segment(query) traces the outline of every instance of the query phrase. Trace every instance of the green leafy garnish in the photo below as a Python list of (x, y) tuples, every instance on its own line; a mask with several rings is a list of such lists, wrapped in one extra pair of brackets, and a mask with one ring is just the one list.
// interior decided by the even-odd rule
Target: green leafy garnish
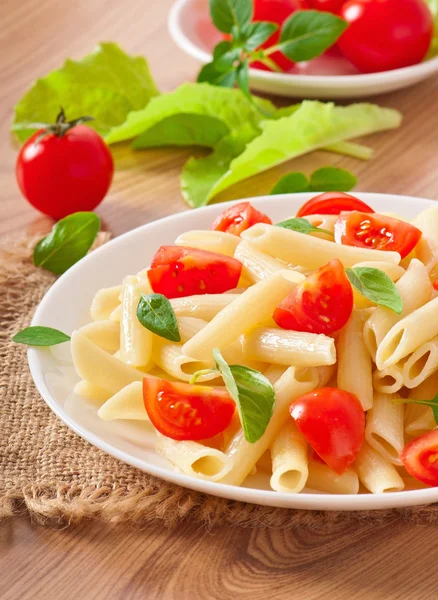
[(218, 30), (224, 33), (232, 33), (233, 26), (240, 27), (250, 22), (253, 15), (253, 5), (252, 0), (209, 0), (209, 5), (211, 17), (214, 24)]
[(13, 336), (12, 340), (17, 343), (33, 346), (41, 346), (45, 347), (60, 344), (70, 340), (70, 336), (56, 329), (42, 326), (32, 326), (24, 329)]
[(62, 274), (74, 264), (86, 255), (93, 243), (99, 231), (101, 222), (98, 216), (92, 212), (77, 212), (66, 217), (60, 220), (54, 225), (50, 234), (39, 242), (34, 248), (33, 259), (35, 266), (40, 266), (56, 274)]
[(280, 227), (301, 233), (306, 234), (315, 233), (313, 232), (324, 233), (333, 236), (333, 233), (327, 230), (319, 228), (315, 226), (306, 219), (296, 217), (298, 218), (292, 218), (276, 224), (276, 226)]
[(36, 128), (28, 125), (37, 122), (51, 122), (61, 105), (70, 117), (74, 118), (84, 114), (92, 114), (95, 120), (89, 124), (105, 137), (112, 129), (124, 123), (129, 113), (144, 108), (152, 97), (156, 96), (158, 92), (150, 73), (146, 59), (142, 57), (129, 56), (116, 43), (100, 43), (92, 53), (78, 61), (68, 59), (63, 66), (36, 82), (15, 107), (14, 119), (12, 128), (22, 142), (28, 139)]
[(423, 405), (431, 408), (432, 409), (434, 420), (438, 426), (438, 393), (433, 399), (429, 400), (425, 400), (403, 399), (393, 399), (391, 403), (398, 404), (412, 404)]
[(356, 185), (357, 181), (355, 176), (347, 170), (333, 167), (323, 167), (312, 173), (309, 181), (303, 173), (295, 172), (288, 174), (279, 180), (270, 193), (273, 195), (277, 194), (302, 192), (309, 191), (349, 191)]
[(170, 341), (177, 342), (181, 341), (177, 320), (174, 311), (170, 302), (164, 295), (152, 293), (153, 294), (142, 294), (137, 307), (137, 317), (139, 321), (144, 327), (157, 335)]
[(428, 53), (426, 59), (432, 58), (434, 56), (438, 53), (438, 0), (425, 0), (432, 14), (434, 25), (433, 35), (430, 48)]
[(229, 366), (223, 358), (218, 348), (213, 351), (216, 367), (223, 379), (226, 387), (230, 395), (236, 403), (240, 418), (245, 438), (249, 443), (255, 443), (262, 437), (271, 419), (275, 400), (275, 392), (273, 386), (266, 377), (259, 372), (244, 366), (236, 365)]
[(351, 284), (359, 293), (372, 302), (376, 304), (390, 309), (398, 314), (402, 313), (403, 305), (402, 299), (395, 285), (389, 276), (379, 269), (368, 267), (354, 267), (345, 269), (347, 276)]

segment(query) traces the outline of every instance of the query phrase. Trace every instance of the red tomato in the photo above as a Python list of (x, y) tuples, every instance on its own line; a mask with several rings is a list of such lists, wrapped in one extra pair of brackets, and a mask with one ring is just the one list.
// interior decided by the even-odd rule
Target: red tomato
[(154, 292), (163, 294), (168, 298), (172, 298), (202, 294), (215, 294), (224, 292), (237, 287), (243, 265), (236, 259), (216, 253), (194, 248), (174, 246), (161, 246), (154, 256), (148, 274), (149, 281)]
[(420, 436), (409, 443), (403, 450), (401, 454), (401, 458), (408, 473), (420, 481), (431, 486), (438, 486), (438, 428)]
[(348, 194), (341, 192), (326, 192), (315, 197), (306, 202), (298, 211), (296, 217), (303, 217), (315, 214), (327, 214), (334, 215), (339, 214), (344, 211), (357, 211), (373, 213), (373, 209), (360, 200)]
[[(281, 27), (282, 23), (294, 12), (300, 8), (299, 0), (255, 0), (253, 21), (268, 21), (276, 23)], [(290, 60), (281, 52), (276, 52), (269, 56), (283, 71), (289, 71), (295, 64)], [(266, 41), (262, 44), (261, 48), (268, 48), (278, 43), (279, 37), (279, 29)], [(269, 71), (270, 69), (260, 62), (254, 62), (250, 67)]]
[(389, 217), (377, 214), (367, 214), (354, 211), (349, 213), (340, 215), (336, 221), (334, 231), (335, 241), (340, 244), (359, 247), (398, 252), (403, 258), (409, 254), (415, 247), (422, 236), (422, 232), (411, 224)]
[(315, 452), (338, 474), (342, 474), (355, 460), (361, 448), (364, 439), (365, 415), (361, 404), (356, 396), (346, 391), (335, 388), (320, 388), (301, 397), (291, 404), (290, 412), (299, 429)]
[(344, 4), (340, 11), (340, 16), (350, 24), (338, 42), (338, 46), (346, 58), (362, 72), (367, 73), (386, 71), (410, 66), (421, 62), (428, 51), (432, 40), (433, 22), (431, 12), (424, 0), (351, 0)]
[(273, 317), (278, 326), (284, 329), (323, 334), (330, 334), (344, 326), (348, 320), (353, 310), (353, 292), (341, 262), (336, 258), (310, 275), (287, 296), (275, 310)]
[(433, 287), (437, 292), (438, 290), (438, 277), (433, 283)]
[[(18, 156), (16, 166), (16, 177), (21, 191), (30, 204), (43, 213), (57, 219), (79, 211), (91, 211), (102, 201), (108, 190), (112, 180), (114, 168), (112, 156), (106, 144), (97, 132), (84, 125), (78, 125), (66, 130), (63, 134), (49, 133), (38, 139), (45, 130), (38, 131), (23, 145)], [(67, 123), (52, 125), (54, 131), (58, 125), (66, 129)]]
[(145, 408), (154, 427), (162, 434), (175, 440), (200, 440), (212, 437), (224, 431), (230, 423), (235, 410), (235, 403), (226, 391), (209, 387), (184, 383), (174, 383), (163, 379), (144, 377), (143, 382), (143, 396)]
[(310, 9), (334, 13), (338, 13), (347, 0), (301, 0), (301, 5), (303, 9)]
[(263, 213), (257, 210), (248, 202), (241, 202), (226, 209), (216, 218), (212, 225), (211, 229), (221, 231), (227, 232), (232, 234), (239, 235), (245, 230), (257, 223), (265, 223), (272, 224), (271, 219)]

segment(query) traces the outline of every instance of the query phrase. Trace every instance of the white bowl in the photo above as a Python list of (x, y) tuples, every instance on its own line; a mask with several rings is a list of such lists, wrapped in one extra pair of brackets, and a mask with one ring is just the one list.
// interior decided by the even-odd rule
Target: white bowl
[[(413, 66), (384, 72), (369, 74), (359, 74), (351, 64), (341, 57), (330, 57), (322, 56), (309, 63), (297, 65), (297, 73), (286, 74), (250, 69), (250, 84), (254, 90), (283, 96), (327, 99), (368, 97), (408, 87), (429, 77), (438, 71), (438, 56)], [(215, 44), (221, 40), (221, 34), (210, 25), (207, 0), (177, 0), (170, 10), (168, 21), (169, 31), (176, 44), (186, 53), (204, 64), (211, 61), (211, 51)], [(208, 39), (203, 41), (201, 33), (208, 27)]]
[[(244, 488), (194, 479), (178, 472), (153, 449), (155, 436), (148, 425), (131, 421), (102, 421), (97, 415), (97, 406), (71, 392), (78, 379), (72, 364), (69, 343), (49, 349), (29, 348), (28, 358), (32, 376), (39, 391), (51, 409), (73, 430), (92, 444), (111, 455), (148, 473), (183, 486), (217, 496), (270, 506), (324, 510), (364, 510), (390, 508), (432, 503), (438, 501), (438, 488), (434, 488), (376, 495), (364, 494), (347, 496), (312, 493), (287, 494), (270, 491), (267, 477), (259, 476), (247, 479)], [(226, 203), (181, 213), (142, 226), (123, 235), (94, 251), (76, 264), (57, 280), (44, 297), (33, 318), (32, 325), (50, 326), (69, 333), (89, 321), (89, 308), (95, 292), (100, 288), (119, 284), (126, 274), (135, 273), (144, 268), (160, 245), (172, 243), (178, 235), (190, 229), (208, 228), (216, 216), (230, 203)], [(376, 209), (385, 212), (395, 212), (411, 217), (434, 202), (429, 200), (379, 194), (360, 194), (356, 195)], [(256, 207), (269, 214), (277, 222), (294, 213), (312, 194), (301, 194), (258, 197), (250, 200)]]

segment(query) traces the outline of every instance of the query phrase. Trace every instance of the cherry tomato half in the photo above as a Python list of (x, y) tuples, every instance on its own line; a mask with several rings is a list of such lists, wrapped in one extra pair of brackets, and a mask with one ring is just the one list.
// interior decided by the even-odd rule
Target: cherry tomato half
[(230, 423), (235, 410), (235, 403), (226, 391), (205, 386), (171, 382), (162, 379), (145, 377), (143, 381), (143, 396), (145, 408), (152, 423), (157, 430), (165, 436), (177, 440), (198, 440), (207, 439), (224, 431)]
[(438, 486), (438, 429), (426, 433), (415, 439), (405, 446), (401, 454), (401, 458), (408, 473), (420, 481), (431, 486)]
[(248, 202), (241, 202), (226, 209), (216, 218), (211, 227), (211, 229), (230, 233), (232, 234), (239, 235), (245, 230), (257, 223), (265, 223), (272, 224), (271, 219), (263, 213), (257, 210)]
[(340, 11), (340, 16), (350, 24), (338, 41), (338, 46), (346, 58), (362, 72), (367, 73), (386, 71), (414, 65), (422, 61), (428, 51), (432, 40), (433, 22), (431, 12), (424, 0), (351, 0), (343, 5)]
[(97, 132), (85, 125), (75, 125), (60, 135), (48, 132), (43, 136), (44, 130), (40, 130), (30, 137), (20, 150), (16, 165), (16, 177), (22, 193), (32, 206), (48, 216), (59, 219), (78, 211), (91, 211), (102, 201), (108, 190), (112, 180), (114, 168), (112, 156), (106, 144)]
[(224, 292), (237, 287), (243, 265), (236, 259), (216, 253), (194, 248), (174, 246), (161, 246), (154, 256), (148, 271), (148, 278), (154, 292), (163, 294), (168, 298), (184, 297), (199, 294), (215, 294)]
[(344, 326), (348, 320), (353, 310), (353, 292), (341, 262), (336, 258), (310, 275), (287, 296), (275, 310), (273, 317), (278, 326), (284, 329), (323, 334), (330, 334)]
[(438, 277), (433, 283), (433, 287), (437, 292), (438, 290)]
[(359, 247), (398, 252), (403, 259), (406, 256), (414, 249), (423, 234), (419, 229), (408, 223), (389, 217), (377, 214), (367, 214), (354, 211), (349, 213), (340, 215), (335, 224), (334, 231), (335, 241), (340, 244)]
[(338, 388), (320, 388), (301, 397), (291, 404), (290, 413), (297, 426), (315, 452), (338, 474), (342, 474), (355, 460), (361, 448), (364, 439), (365, 415), (361, 403), (355, 395)]
[(315, 214), (324, 214), (337, 215), (344, 211), (352, 211), (354, 210), (373, 214), (374, 210), (362, 201), (348, 194), (341, 192), (326, 192), (315, 197), (306, 202), (298, 211), (296, 217), (303, 217)]

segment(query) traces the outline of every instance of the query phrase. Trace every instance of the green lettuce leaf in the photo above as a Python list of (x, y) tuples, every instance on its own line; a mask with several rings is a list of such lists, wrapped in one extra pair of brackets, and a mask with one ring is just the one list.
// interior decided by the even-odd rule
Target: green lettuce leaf
[(288, 116), (275, 120), (266, 120), (261, 125), (263, 133), (249, 143), (243, 153), (231, 162), (228, 170), (209, 192), (207, 203), (217, 194), (238, 182), (306, 153), (335, 143), (375, 132), (398, 127), (401, 122), (401, 114), (395, 110), (364, 103), (341, 107), (336, 106), (332, 103), (323, 103), (316, 101), (304, 101), (298, 110)]
[[(206, 83), (198, 84), (187, 83), (180, 86), (173, 92), (156, 97), (142, 110), (138, 110), (129, 114), (125, 122), (111, 131), (106, 138), (110, 144), (139, 136), (160, 122), (175, 115), (190, 114), (212, 117), (222, 121), (230, 131), (238, 128), (243, 124), (247, 122), (256, 127), (265, 117), (260, 113), (255, 104), (250, 104), (240, 90), (216, 87)], [(274, 114), (276, 108), (268, 101), (257, 98), (256, 103), (266, 111)], [(137, 148), (142, 147), (141, 137), (134, 142)]]
[(190, 158), (186, 163), (183, 168), (181, 176), (181, 188), (182, 194), (186, 202), (192, 207), (196, 208), (207, 204), (210, 191), (214, 186), (225, 174), (228, 170), (231, 162), (234, 158), (243, 152), (248, 142), (249, 142), (259, 135), (259, 130), (247, 123), (239, 129), (232, 131), (219, 142), (215, 149), (209, 156), (201, 158)]
[(129, 113), (144, 108), (151, 98), (158, 95), (158, 91), (150, 73), (147, 61), (142, 57), (129, 56), (116, 43), (100, 43), (92, 53), (78, 61), (68, 59), (63, 66), (41, 79), (37, 80), (16, 106), (12, 128), (21, 141), (25, 141), (35, 130), (28, 125), (37, 122), (53, 122), (59, 112), (60, 106), (64, 108), (68, 119), (72, 119), (88, 114), (96, 119), (89, 125), (105, 136), (114, 128), (124, 123)]

